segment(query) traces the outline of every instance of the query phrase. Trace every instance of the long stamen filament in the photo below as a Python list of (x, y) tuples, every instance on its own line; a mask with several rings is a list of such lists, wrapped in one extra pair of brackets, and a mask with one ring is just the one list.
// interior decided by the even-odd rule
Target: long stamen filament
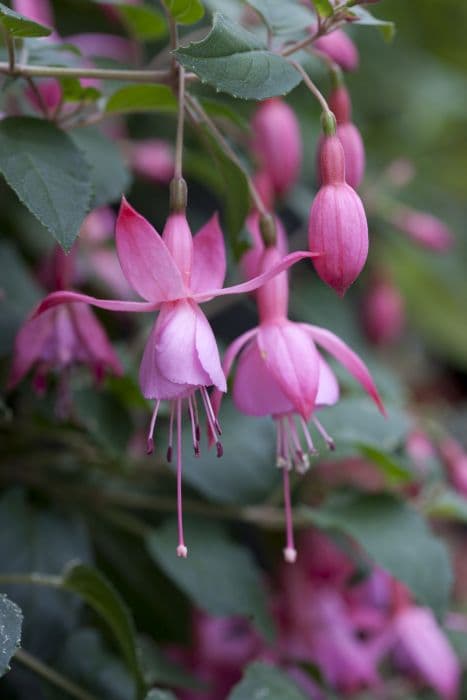
[(320, 434), (323, 438), (327, 445), (330, 450), (335, 450), (335, 445), (334, 441), (317, 418), (314, 415), (312, 419)]
[(296, 562), (297, 552), (295, 548), (293, 528), (292, 512), (290, 488), (290, 477), (288, 468), (283, 468), (284, 508), (285, 506), (286, 532), (286, 546), (283, 551), (285, 561), (288, 563), (292, 563)]
[(153, 453), (154, 449), (154, 440), (153, 438), (157, 417), (161, 401), (157, 400), (155, 405), (151, 419), (148, 435), (147, 442), (147, 454), (149, 455)]
[(192, 396), (188, 396), (188, 407), (189, 411), (192, 434), (194, 453), (196, 457), (200, 457), (199, 440), (197, 433), (197, 427), (199, 431), (199, 426), (197, 426), (195, 419), (192, 400)]
[(169, 463), (172, 461), (173, 447), (173, 430), (174, 426), (175, 408), (175, 400), (171, 404), (170, 414), (169, 429), (169, 441), (167, 451), (167, 460)]
[(178, 531), (178, 544), (176, 552), (178, 557), (186, 558), (188, 551), (184, 542), (183, 521), (182, 487), (182, 399), (177, 399), (176, 403), (177, 437), (177, 509)]

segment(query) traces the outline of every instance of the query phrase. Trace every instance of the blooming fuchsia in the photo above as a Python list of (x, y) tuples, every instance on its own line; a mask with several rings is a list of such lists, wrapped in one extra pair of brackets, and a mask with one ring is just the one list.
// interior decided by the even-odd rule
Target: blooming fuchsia
[(178, 555), (186, 558), (187, 552), (183, 531), (181, 478), (182, 474), (182, 408), (185, 400), (191, 422), (194, 451), (198, 455), (200, 434), (196, 394), (199, 393), (206, 414), (210, 432), (217, 444), (218, 455), (221, 456), (220, 427), (208, 396), (207, 387), (214, 385), (219, 392), (226, 392), (226, 383), (213, 333), (208, 321), (199, 307), (200, 303), (219, 296), (253, 291), (297, 261), (312, 254), (304, 252), (293, 253), (279, 260), (264, 273), (244, 283), (222, 289), (226, 271), (225, 246), (216, 214), (193, 238), (184, 213), (172, 213), (167, 219), (162, 238), (144, 217), (139, 214), (123, 199), (116, 225), (117, 252), (124, 275), (129, 283), (146, 302), (105, 300), (70, 291), (57, 292), (50, 295), (39, 305), (38, 314), (61, 303), (84, 302), (112, 311), (146, 312), (160, 311), (146, 346), (140, 368), (140, 384), (144, 397), (156, 400), (148, 435), (148, 452), (152, 452), (154, 431), (161, 400), (168, 400), (171, 406), (170, 417), (168, 459), (172, 458), (174, 427), (176, 427), (177, 473), (177, 497), (179, 534)]
[[(288, 281), (286, 272), (276, 276), (256, 292), (260, 323), (258, 327), (247, 332), (234, 341), (225, 352), (223, 366), (226, 376), (230, 374), (235, 358), (240, 355), (233, 386), (233, 400), (239, 411), (252, 416), (272, 415), (276, 423), (277, 437), (277, 466), (283, 470), (283, 479), (287, 540), (284, 556), (287, 562), (294, 562), (296, 558), (292, 524), (289, 473), (293, 466), (301, 474), (309, 467), (309, 455), (316, 452), (307, 424), (311, 420), (330, 448), (334, 443), (314, 413), (320, 408), (338, 403), (339, 387), (334, 373), (316, 349), (315, 342), (336, 358), (362, 385), (384, 414), (384, 408), (374, 383), (365, 365), (353, 351), (333, 333), (320, 327), (290, 321), (287, 317), (288, 299)], [(281, 256), (276, 248), (266, 248), (263, 253), (259, 269), (264, 274), (267, 270), (276, 269)], [(221, 393), (216, 390), (213, 395), (213, 404), (217, 415), (221, 402)]]

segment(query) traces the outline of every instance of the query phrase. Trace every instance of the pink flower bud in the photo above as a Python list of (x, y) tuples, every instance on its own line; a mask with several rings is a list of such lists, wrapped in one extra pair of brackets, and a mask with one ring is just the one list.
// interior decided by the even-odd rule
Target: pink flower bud
[(313, 259), (313, 263), (320, 278), (342, 296), (359, 275), (366, 261), (368, 250), (368, 228), (365, 212), (359, 196), (345, 181), (345, 157), (343, 148), (337, 136), (328, 136), (324, 138), (320, 156), (320, 173), (322, 185), (311, 207), (309, 223), (309, 249), (323, 254)]
[(331, 33), (320, 37), (314, 41), (313, 46), (319, 51), (325, 54), (341, 67), (344, 71), (353, 71), (357, 69), (359, 64), (359, 56), (358, 51), (353, 41), (347, 35), (344, 31), (337, 29)]
[(362, 313), (364, 326), (367, 336), (376, 345), (387, 345), (396, 342), (401, 334), (405, 322), (404, 307), (404, 301), (398, 289), (388, 279), (379, 279), (372, 283), (364, 300)]
[(431, 250), (442, 252), (449, 250), (454, 244), (454, 237), (452, 231), (438, 218), (425, 212), (421, 212), (407, 208), (404, 208), (397, 211), (393, 216), (392, 221), (395, 226), (410, 237), (414, 241)]
[(281, 98), (273, 98), (263, 102), (255, 113), (252, 123), (253, 135), (253, 147), (261, 166), (269, 175), (276, 194), (283, 195), (292, 187), (296, 180), (300, 171), (302, 146), (299, 125), (293, 110)]

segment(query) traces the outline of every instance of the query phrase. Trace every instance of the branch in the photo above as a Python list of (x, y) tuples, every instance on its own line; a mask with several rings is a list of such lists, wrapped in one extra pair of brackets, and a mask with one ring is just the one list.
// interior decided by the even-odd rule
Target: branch
[(77, 68), (16, 64), (11, 67), (9, 62), (0, 62), (0, 74), (4, 74), (12, 76), (31, 77), (47, 77), (56, 78), (65, 77), (88, 78), (134, 82), (169, 82), (173, 79), (171, 70), (142, 70), (87, 68), (81, 67)]

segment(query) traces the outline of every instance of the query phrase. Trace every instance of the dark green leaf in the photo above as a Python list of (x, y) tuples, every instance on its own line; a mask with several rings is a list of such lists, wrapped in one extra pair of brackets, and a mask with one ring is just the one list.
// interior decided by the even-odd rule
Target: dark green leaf
[(106, 112), (150, 112), (154, 111), (159, 112), (176, 112), (177, 106), (177, 101), (173, 93), (169, 87), (164, 85), (150, 84), (146, 85), (142, 84), (123, 87), (111, 95), (108, 100), (106, 106)]
[(19, 198), (51, 233), (65, 250), (69, 250), (78, 234), (82, 222), (90, 208), (92, 192), (89, 167), (82, 155), (69, 136), (61, 131), (50, 122), (29, 117), (9, 117), (0, 122), (0, 170)]
[(331, 4), (330, 0), (314, 0), (314, 6), (321, 17), (327, 17), (333, 14), (334, 9), (332, 4)]
[(28, 37), (44, 37), (49, 35), (52, 33), (52, 29), (36, 22), (13, 11), (2, 3), (0, 3), (0, 22), (8, 33), (14, 37), (19, 37), (23, 38)]
[(19, 646), (21, 641), (21, 633), (23, 616), (19, 607), (4, 595), (0, 595), (0, 677), (10, 670), (9, 663), (16, 650)]
[(274, 34), (287, 34), (297, 32), (314, 24), (314, 16), (310, 9), (306, 7), (297, 0), (283, 0), (281, 3), (276, 0), (247, 0), (247, 3), (251, 6), (259, 13), (270, 30)]
[(215, 523), (194, 519), (187, 519), (185, 525), (189, 553), (187, 560), (176, 557), (177, 527), (175, 519), (167, 521), (147, 538), (148, 551), (163, 570), (191, 599), (195, 604), (211, 615), (220, 616), (236, 615), (251, 616), (256, 626), (266, 638), (270, 639), (273, 634), (272, 623), (266, 605), (260, 573), (249, 551), (229, 538), (222, 527)]
[(271, 665), (257, 662), (255, 662), (248, 667), (242, 680), (234, 688), (228, 697), (228, 700), (259, 700), (263, 698), (266, 700), (306, 700), (306, 696), (302, 692), (286, 674)]
[(203, 82), (207, 82), (219, 91), (227, 92), (235, 97), (261, 100), (277, 95), (285, 94), (294, 88), (302, 80), (299, 74), (283, 57), (269, 51), (264, 43), (254, 35), (220, 15), (215, 15), (213, 29), (203, 41), (178, 49), (175, 53), (180, 63), (197, 74)]
[(140, 661), (143, 671), (144, 678), (147, 686), (159, 685), (180, 688), (195, 689), (199, 690), (203, 688), (203, 684), (196, 678), (187, 672), (185, 668), (168, 658), (164, 655), (150, 638), (140, 637), (138, 640), (138, 648)]
[(73, 102), (96, 101), (101, 95), (100, 91), (93, 87), (83, 87), (78, 79), (71, 77), (67, 77), (65, 78), (61, 78), (60, 82), (62, 86), (62, 92), (64, 100), (69, 102)]
[(188, 25), (198, 22), (204, 15), (204, 8), (200, 0), (165, 0), (167, 7), (177, 23)]
[(111, 453), (120, 453), (125, 450), (132, 433), (132, 425), (129, 414), (121, 401), (106, 391), (97, 392), (93, 389), (84, 389), (74, 393), (74, 405), (79, 419), (93, 436), (97, 443)]
[(112, 631), (120, 647), (123, 656), (140, 690), (144, 687), (144, 683), (137, 653), (134, 623), (129, 611), (118, 593), (108, 580), (98, 571), (88, 566), (77, 564), (67, 569), (63, 577), (63, 586), (66, 590), (74, 592), (84, 599), (106, 622)]
[(225, 119), (233, 123), (239, 128), (246, 131), (249, 127), (247, 120), (240, 115), (235, 109), (224, 102), (208, 98), (201, 98), (199, 101), (207, 114), (215, 119)]
[(85, 158), (91, 167), (90, 175), (93, 186), (94, 195), (92, 203), (94, 208), (117, 201), (130, 185), (130, 174), (115, 144), (94, 128), (73, 129), (72, 138), (76, 145), (82, 152)]
[(119, 4), (118, 9), (133, 35), (137, 38), (144, 41), (156, 40), (166, 36), (167, 28), (164, 16), (153, 8), (143, 5), (138, 6), (129, 4)]
[(355, 24), (378, 27), (386, 41), (391, 41), (395, 32), (395, 27), (394, 22), (380, 19), (374, 16), (366, 9), (359, 6), (351, 8), (348, 13), (356, 18), (352, 22)]
[(413, 477), (413, 473), (407, 465), (395, 457), (384, 452), (373, 446), (363, 444), (359, 446), (359, 450), (363, 456), (370, 460), (382, 473), (386, 478), (389, 484), (396, 485), (406, 483), (411, 481)]
[(449, 556), (445, 545), (431, 532), (422, 516), (413, 508), (394, 496), (387, 494), (351, 494), (334, 494), (317, 513), (318, 519), (322, 526), (341, 530), (356, 540), (376, 563), (407, 585), (420, 602), (431, 607), (440, 615), (445, 611), (448, 602), (452, 581), (452, 572)]

